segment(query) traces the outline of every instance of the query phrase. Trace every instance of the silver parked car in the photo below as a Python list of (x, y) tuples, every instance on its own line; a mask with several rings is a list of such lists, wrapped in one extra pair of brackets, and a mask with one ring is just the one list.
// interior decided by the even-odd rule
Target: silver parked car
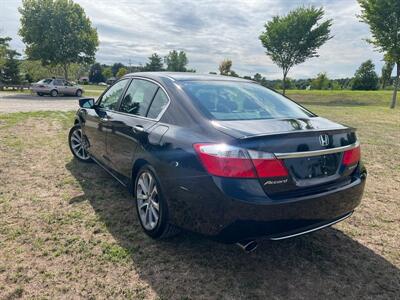
[(60, 94), (67, 95), (73, 95), (79, 97), (81, 97), (84, 91), (82, 87), (69, 82), (64, 79), (56, 78), (48, 78), (40, 80), (39, 82), (31, 84), (31, 91), (37, 95), (42, 96), (46, 94), (50, 95), (54, 98)]

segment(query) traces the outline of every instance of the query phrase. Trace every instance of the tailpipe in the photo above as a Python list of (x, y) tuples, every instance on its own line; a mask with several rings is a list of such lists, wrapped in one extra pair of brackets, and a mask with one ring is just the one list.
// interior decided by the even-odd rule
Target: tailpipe
[(242, 241), (235, 244), (237, 245), (243, 250), (247, 253), (250, 253), (256, 250), (258, 246), (258, 245), (257, 241), (253, 240), (245, 240), (247, 241)]

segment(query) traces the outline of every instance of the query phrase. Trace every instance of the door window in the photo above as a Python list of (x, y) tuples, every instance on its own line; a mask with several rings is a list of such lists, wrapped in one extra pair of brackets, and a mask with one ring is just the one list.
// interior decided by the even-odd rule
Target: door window
[(55, 86), (63, 86), (64, 85), (64, 81), (62, 80), (54, 80), (53, 83)]
[(101, 98), (99, 106), (106, 109), (111, 110), (116, 110), (118, 105), (118, 102), (123, 92), (128, 81), (128, 79), (124, 79), (117, 82), (106, 91)]
[(146, 80), (134, 79), (131, 83), (123, 99), (121, 104), (120, 111), (131, 114), (145, 117), (148, 108), (151, 102), (158, 87), (157, 85)]
[(160, 114), (168, 104), (168, 98), (164, 91), (160, 88), (159, 88), (156, 94), (148, 112), (147, 116), (148, 118), (157, 119)]

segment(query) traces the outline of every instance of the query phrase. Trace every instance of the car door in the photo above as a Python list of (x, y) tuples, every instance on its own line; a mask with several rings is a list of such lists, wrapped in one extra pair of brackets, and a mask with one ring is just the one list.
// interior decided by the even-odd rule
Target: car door
[(54, 81), (53, 79), (53, 84), (55, 89), (56, 89), (59, 94), (63, 94), (64, 92), (64, 80), (59, 79), (55, 79)]
[(68, 95), (75, 95), (76, 91), (76, 86), (75, 86), (71, 83), (67, 81), (65, 81), (64, 84), (64, 89), (63, 94)]
[(127, 179), (130, 177), (132, 164), (135, 158), (135, 154), (139, 149), (137, 147), (146, 148), (148, 144), (148, 138), (151, 128), (157, 123), (158, 117), (155, 112), (152, 112), (151, 119), (148, 115), (152, 103), (161, 88), (158, 84), (149, 80), (141, 79), (133, 79), (123, 98), (118, 112), (113, 112), (112, 116), (110, 119), (112, 130), (109, 132), (107, 140), (107, 153), (111, 160), (114, 170)]
[(85, 117), (85, 122), (83, 127), (83, 131), (88, 140), (89, 147), (88, 148), (88, 152), (97, 160), (105, 165), (109, 165), (109, 159), (106, 152), (106, 136), (111, 127), (109, 121), (111, 113), (118, 108), (120, 98), (121, 98), (126, 87), (130, 79), (122, 79), (106, 90), (98, 100), (94, 108), (92, 109), (85, 109), (86, 112)]

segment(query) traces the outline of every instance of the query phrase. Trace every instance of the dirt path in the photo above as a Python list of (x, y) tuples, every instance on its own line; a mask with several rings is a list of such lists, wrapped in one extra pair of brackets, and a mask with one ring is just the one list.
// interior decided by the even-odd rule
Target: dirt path
[(40, 97), (35, 95), (19, 93), (5, 92), (0, 92), (0, 113), (28, 112), (31, 111), (69, 111), (78, 109), (77, 97), (57, 97), (53, 98), (48, 96)]

